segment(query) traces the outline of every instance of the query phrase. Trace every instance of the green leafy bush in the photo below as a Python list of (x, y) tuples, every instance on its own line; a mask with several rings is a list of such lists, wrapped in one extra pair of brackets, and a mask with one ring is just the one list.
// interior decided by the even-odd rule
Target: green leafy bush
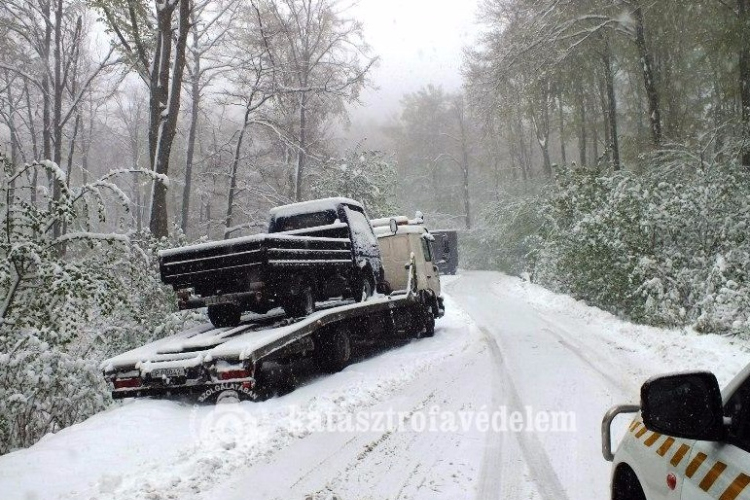
[[(89, 184), (76, 188), (69, 187), (63, 172), (50, 161), (17, 167), (0, 154), (0, 298), (0, 453), (31, 445), (46, 433), (55, 432), (106, 408), (112, 402), (98, 366), (103, 358), (181, 328), (192, 316), (176, 313), (173, 292), (159, 283), (156, 267), (156, 251), (161, 247), (182, 244), (181, 240), (170, 241), (113, 232), (95, 232), (93, 226), (105, 227), (108, 204), (121, 203), (126, 211), (130, 203), (115, 183), (120, 172), (113, 172)], [(34, 169), (39, 171), (38, 179), (49, 178), (57, 188), (58, 196), (47, 196), (42, 189), (35, 200), (32, 194), (36, 191), (30, 180)]]
[(516, 274), (527, 273), (530, 279), (630, 319), (655, 325), (668, 326), (694, 325), (700, 331), (750, 333), (750, 243), (747, 236), (750, 223), (750, 173), (732, 162), (691, 161), (688, 155), (662, 155), (650, 159), (653, 167), (643, 174), (626, 171), (605, 174), (581, 168), (562, 167), (557, 169), (554, 188), (520, 199), (511, 196), (489, 208), (485, 214), (483, 228), (475, 230), (464, 246), (470, 261), (479, 267), (493, 268)]

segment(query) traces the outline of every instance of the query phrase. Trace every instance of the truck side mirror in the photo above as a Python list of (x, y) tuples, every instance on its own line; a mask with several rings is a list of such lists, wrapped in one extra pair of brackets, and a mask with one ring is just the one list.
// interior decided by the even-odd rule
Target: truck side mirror
[(689, 373), (661, 376), (650, 379), (641, 387), (641, 409), (644, 424), (648, 430), (675, 437), (694, 440), (719, 441), (724, 438), (723, 408), (720, 389), (715, 375), (709, 372), (691, 372)]

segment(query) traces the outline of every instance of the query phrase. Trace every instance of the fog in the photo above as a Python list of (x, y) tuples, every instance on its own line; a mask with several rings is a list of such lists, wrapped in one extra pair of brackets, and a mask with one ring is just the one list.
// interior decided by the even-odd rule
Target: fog
[(463, 49), (475, 41), (477, 9), (480, 3), (476, 0), (464, 0), (459, 2), (420, 0), (362, 0), (350, 7), (348, 14), (360, 20), (364, 26), (365, 36), (374, 56), (379, 58), (378, 64), (371, 72), (370, 78), (372, 86), (365, 89), (361, 96), (362, 106), (351, 106), (349, 114), (351, 125), (348, 131), (342, 133), (345, 146), (352, 146), (364, 138), (368, 148), (382, 149), (388, 147), (377, 128), (400, 114), (400, 102), (404, 94), (414, 92), (429, 84), (439, 85), (449, 92), (458, 91), (462, 85), (461, 70)]

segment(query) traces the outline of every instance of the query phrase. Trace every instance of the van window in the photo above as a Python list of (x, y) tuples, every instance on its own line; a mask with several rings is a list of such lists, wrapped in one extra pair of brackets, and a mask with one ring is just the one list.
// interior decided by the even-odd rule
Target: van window
[(430, 262), (432, 261), (432, 254), (431, 247), (429, 241), (425, 238), (420, 238), (425, 261)]

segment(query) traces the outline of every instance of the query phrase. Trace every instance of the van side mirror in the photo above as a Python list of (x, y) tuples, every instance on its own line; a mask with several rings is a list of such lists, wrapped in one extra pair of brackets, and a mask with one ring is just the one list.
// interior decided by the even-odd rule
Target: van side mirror
[(641, 387), (641, 409), (644, 424), (648, 430), (675, 437), (694, 440), (719, 441), (724, 438), (723, 407), (719, 386), (715, 375), (709, 372), (691, 372), (689, 373), (661, 376), (650, 379)]

